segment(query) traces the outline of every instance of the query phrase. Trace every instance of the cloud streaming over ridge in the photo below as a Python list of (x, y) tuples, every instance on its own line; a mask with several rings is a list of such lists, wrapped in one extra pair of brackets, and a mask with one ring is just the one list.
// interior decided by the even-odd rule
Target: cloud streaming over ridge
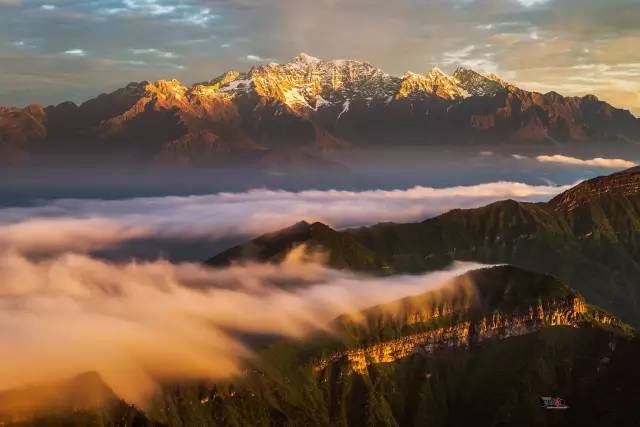
[(115, 393), (128, 401), (143, 405), (162, 381), (193, 379), (223, 379), (239, 373), (251, 352), (239, 338), (239, 334), (259, 333), (298, 337), (313, 329), (326, 327), (331, 320), (340, 314), (442, 286), (448, 280), (479, 265), (460, 264), (447, 271), (418, 276), (370, 277), (328, 269), (319, 264), (311, 264), (292, 256), (280, 265), (253, 264), (217, 270), (194, 264), (172, 264), (167, 261), (112, 263), (77, 254), (68, 254), (44, 260), (31, 260), (19, 255), (0, 252), (0, 275), (3, 279), (0, 297), (0, 382), (3, 388), (19, 387), (25, 384), (51, 381), (88, 371), (97, 371)]

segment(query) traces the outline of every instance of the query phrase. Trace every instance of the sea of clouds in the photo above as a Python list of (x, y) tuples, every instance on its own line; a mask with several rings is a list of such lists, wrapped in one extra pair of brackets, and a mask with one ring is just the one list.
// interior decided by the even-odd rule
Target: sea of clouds
[(243, 334), (271, 334), (296, 338), (312, 330), (323, 329), (338, 315), (440, 287), (456, 276), (483, 266), (476, 264), (455, 264), (449, 270), (414, 276), (374, 277), (329, 269), (320, 264), (299, 260), (293, 255), (280, 265), (250, 264), (222, 269), (211, 269), (198, 264), (173, 264), (166, 261), (114, 263), (78, 254), (65, 254), (43, 260), (31, 260), (19, 254), (0, 254), (0, 275), (3, 279), (0, 295), (0, 382), (3, 388), (19, 387), (25, 384), (53, 381), (87, 371), (96, 371), (119, 397), (142, 406), (163, 381), (191, 379), (225, 379), (239, 373), (252, 352), (239, 337)]
[[(184, 240), (203, 238), (213, 241), (233, 237), (249, 237), (283, 228), (301, 220), (323, 222), (335, 228), (359, 226), (389, 221), (396, 222), (420, 221), (455, 208), (470, 208), (509, 198), (524, 201), (545, 201), (571, 186), (533, 185), (514, 182), (495, 182), (468, 186), (437, 188), (419, 186), (401, 190), (372, 190), (366, 191), (312, 190), (296, 192), (260, 189), (239, 193), (221, 193), (209, 195), (131, 198), (118, 200), (60, 199), (26, 207), (11, 207), (0, 209), (0, 248), (16, 248), (22, 252), (35, 254), (74, 251), (86, 252), (113, 247), (128, 241), (149, 238), (162, 238)], [(202, 254), (202, 260), (213, 254)]]
[(309, 191), (295, 192), (264, 190), (185, 197), (136, 198), (117, 200), (67, 199), (0, 209), (0, 384), (2, 389), (67, 377), (86, 371), (97, 371), (110, 387), (126, 400), (143, 406), (162, 381), (188, 379), (221, 379), (236, 375), (253, 353), (239, 337), (245, 334), (266, 334), (298, 338), (313, 330), (326, 328), (337, 315), (444, 286), (450, 279), (482, 265), (457, 263), (446, 270), (422, 275), (377, 277), (326, 268), (321, 259), (304, 257), (304, 248), (295, 248), (281, 265), (248, 263), (214, 270), (197, 262), (176, 263), (166, 259), (113, 261), (96, 256), (95, 250), (121, 245), (132, 240), (159, 236), (187, 240), (197, 238), (220, 239), (233, 236), (251, 236), (290, 225), (300, 220), (321, 221), (337, 228), (387, 221), (418, 221), (454, 208), (472, 207), (507, 198), (529, 201), (547, 200), (568, 187), (560, 186), (534, 186), (509, 181), (469, 186), (444, 188), (417, 187), (393, 191)]

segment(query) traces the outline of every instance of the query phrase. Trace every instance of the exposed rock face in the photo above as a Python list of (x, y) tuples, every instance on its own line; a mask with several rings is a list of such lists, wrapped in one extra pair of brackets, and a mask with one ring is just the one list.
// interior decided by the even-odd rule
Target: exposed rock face
[(614, 108), (592, 96), (580, 98), (566, 98), (554, 92), (543, 94), (522, 90), (493, 75), (484, 76), (472, 70), (459, 69), (451, 76), (436, 68), (424, 74), (408, 73), (402, 77), (392, 76), (368, 63), (351, 60), (322, 60), (301, 53), (288, 63), (257, 66), (245, 73), (233, 70), (211, 80), (188, 87), (176, 80), (132, 83), (112, 93), (101, 95), (78, 106), (69, 102), (44, 109), (34, 106), (23, 109), (1, 109), (0, 114), (0, 136), (4, 150), (22, 151), (26, 154), (40, 152), (35, 148), (23, 149), (24, 142), (45, 141), (50, 153), (60, 153), (59, 146), (70, 146), (86, 150), (143, 151), (146, 159), (171, 160), (171, 152), (179, 162), (198, 160), (203, 150), (214, 158), (236, 153), (260, 153), (268, 149), (334, 148), (352, 144), (388, 143), (399, 139), (406, 143), (435, 144), (448, 140), (470, 141), (551, 141), (560, 142), (583, 141), (640, 141), (640, 122), (627, 111)]
[(418, 99), (426, 95), (440, 98), (448, 100), (456, 100), (468, 97), (470, 95), (465, 88), (461, 86), (460, 81), (454, 76), (450, 76), (438, 68), (435, 68), (424, 75), (409, 73), (404, 76), (399, 90), (395, 99), (411, 98)]
[[(490, 339), (501, 339), (528, 334), (549, 326), (580, 326), (586, 319), (587, 308), (583, 299), (575, 294), (564, 298), (543, 301), (536, 305), (532, 305), (523, 313), (507, 313), (497, 312), (489, 316), (476, 320), (465, 320), (449, 326), (437, 328), (428, 331), (407, 336), (366, 347), (340, 352), (318, 361), (313, 369), (320, 370), (325, 369), (329, 364), (345, 359), (356, 373), (365, 373), (368, 365), (372, 364), (393, 362), (417, 352), (432, 353), (443, 350), (462, 347), (466, 348)], [(598, 312), (597, 317), (604, 324), (610, 323), (610, 317), (603, 312)]]
[(350, 367), (352, 372), (364, 374), (370, 364), (393, 362), (416, 353), (433, 353), (449, 349), (473, 347), (488, 340), (499, 340), (533, 333), (541, 329), (554, 326), (568, 326), (577, 327), (587, 323), (617, 328), (622, 324), (617, 319), (599, 309), (587, 306), (583, 297), (552, 277), (529, 272), (510, 266), (502, 266), (477, 270), (458, 277), (440, 289), (366, 309), (354, 317), (342, 316), (336, 320), (335, 327), (336, 333), (346, 335), (352, 344), (345, 350), (320, 359), (314, 365), (315, 371), (321, 371), (337, 362)]
[(394, 95), (398, 88), (399, 79), (391, 76), (368, 63), (350, 60), (343, 60), (323, 61), (317, 58), (302, 53), (294, 58), (291, 62), (283, 65), (273, 64), (254, 68), (247, 74), (257, 95), (272, 100), (276, 100), (295, 110), (302, 109), (315, 109), (331, 104), (343, 105), (347, 100), (351, 101), (355, 98), (369, 100), (376, 98), (385, 99)]
[(457, 81), (459, 86), (461, 86), (466, 92), (472, 96), (493, 96), (505, 93), (507, 89), (508, 83), (504, 82), (497, 76), (484, 76), (472, 70), (461, 68), (457, 68), (453, 75), (453, 76)]

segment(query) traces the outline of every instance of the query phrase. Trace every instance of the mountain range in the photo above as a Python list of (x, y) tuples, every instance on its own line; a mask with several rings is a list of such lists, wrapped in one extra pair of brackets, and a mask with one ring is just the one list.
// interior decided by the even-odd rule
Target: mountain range
[(452, 141), (463, 143), (607, 143), (640, 142), (640, 121), (627, 110), (617, 109), (591, 95), (580, 97), (564, 97), (555, 92), (543, 94), (521, 89), (495, 75), (484, 75), (469, 69), (458, 68), (451, 76), (436, 67), (425, 74), (407, 73), (400, 77), (390, 75), (368, 63), (352, 60), (322, 60), (302, 53), (287, 63), (256, 66), (246, 72), (230, 71), (209, 81), (187, 86), (176, 80), (131, 83), (111, 93), (100, 95), (79, 105), (69, 102), (47, 107), (32, 105), (22, 108), (0, 107), (0, 158), (5, 162), (21, 164), (79, 157), (113, 155), (137, 161), (190, 165), (210, 164), (236, 158), (262, 160), (281, 152), (314, 153), (355, 146), (411, 144), (424, 145), (448, 144)]

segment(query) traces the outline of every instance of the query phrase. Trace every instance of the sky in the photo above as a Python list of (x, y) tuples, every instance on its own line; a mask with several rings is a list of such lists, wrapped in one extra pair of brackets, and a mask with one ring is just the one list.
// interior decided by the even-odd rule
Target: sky
[(286, 62), (301, 51), (325, 59), (355, 59), (367, 61), (392, 74), (401, 75), (408, 71), (425, 72), (435, 66), (451, 72), (459, 65), (483, 72), (494, 72), (523, 88), (543, 92), (554, 90), (566, 95), (594, 94), (612, 104), (640, 114), (640, 0), (239, 0), (0, 0), (0, 105), (52, 104), (68, 100), (81, 102), (103, 92), (114, 90), (131, 81), (177, 78), (186, 83), (209, 80), (229, 69), (246, 70), (261, 63)]

